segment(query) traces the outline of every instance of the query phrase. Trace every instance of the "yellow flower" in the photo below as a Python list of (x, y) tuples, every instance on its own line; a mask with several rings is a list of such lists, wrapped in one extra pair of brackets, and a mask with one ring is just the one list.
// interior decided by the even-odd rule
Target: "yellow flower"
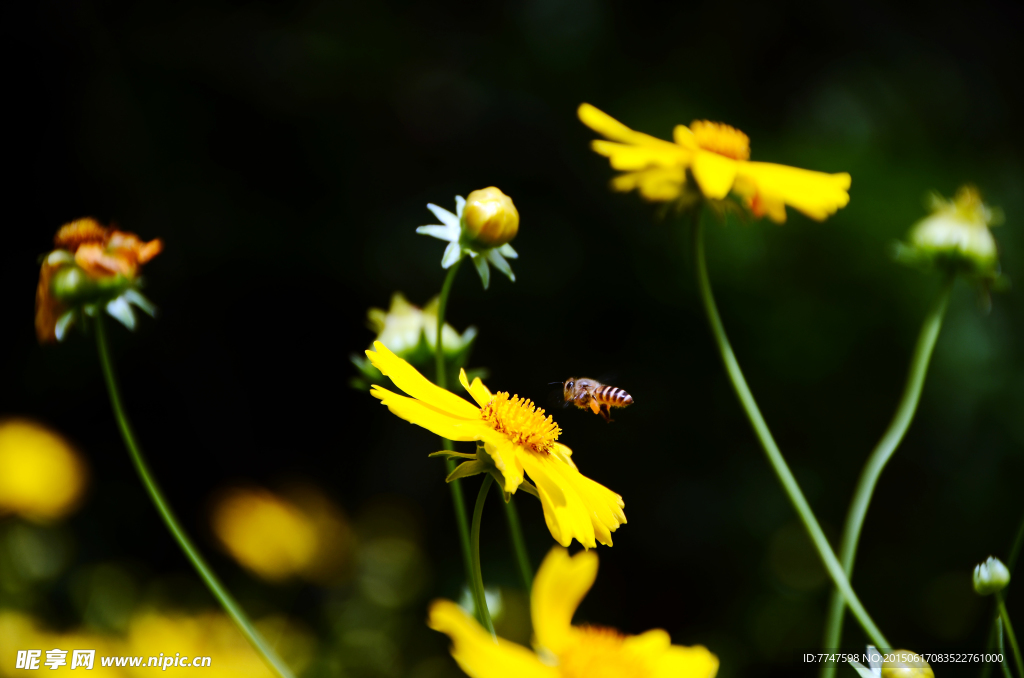
[(293, 489), (296, 502), (259, 488), (234, 488), (223, 493), (213, 507), (211, 521), (214, 532), (226, 550), (241, 564), (262, 578), (271, 581), (281, 581), (297, 575), (316, 581), (331, 581), (339, 578), (349, 554), (352, 539), (350, 529), (338, 510), (315, 487), (304, 485)]
[(739, 196), (756, 216), (767, 216), (778, 224), (786, 220), (785, 206), (789, 205), (813, 219), (823, 220), (848, 203), (851, 178), (848, 173), (829, 174), (770, 163), (750, 161), (749, 137), (729, 125), (706, 121), (695, 121), (689, 126), (677, 125), (671, 142), (632, 130), (593, 106), (585, 103), (578, 108), (579, 120), (611, 141), (595, 140), (591, 146), (596, 152), (609, 158), (612, 168), (626, 172), (612, 179), (612, 188), (619, 191), (638, 190), (644, 198), (653, 201), (671, 201), (682, 196), (689, 171), (706, 199), (721, 200), (731, 192)]
[(613, 629), (590, 626), (572, 626), (571, 621), (576, 609), (596, 579), (598, 560), (594, 552), (582, 552), (571, 558), (564, 549), (554, 547), (544, 560), (537, 574), (531, 596), (531, 609), (537, 654), (515, 643), (499, 638), (495, 639), (459, 607), (448, 600), (435, 601), (431, 606), (428, 624), (434, 629), (448, 635), (453, 641), (452, 655), (470, 678), (713, 678), (718, 668), (718, 658), (702, 646), (687, 647), (672, 645), (668, 633), (657, 628), (635, 636), (622, 635)]
[(12, 512), (34, 520), (53, 520), (64, 516), (76, 508), (86, 486), (86, 469), (78, 455), (69, 443), (57, 434), (31, 421), (14, 419), (0, 422), (0, 514)]
[(494, 186), (471, 192), (467, 197), (462, 216), (465, 238), (484, 247), (499, 247), (508, 243), (517, 235), (519, 223), (519, 214), (510, 197)]
[(481, 441), (506, 493), (513, 494), (525, 482), (524, 471), (534, 481), (549, 531), (558, 543), (568, 547), (574, 537), (586, 548), (596, 547), (595, 541), (612, 545), (611, 533), (626, 522), (622, 497), (581, 474), (571, 459), (571, 449), (556, 441), (561, 431), (550, 416), (535, 408), (532, 402), (504, 392), (492, 394), (478, 377), (470, 384), (463, 369), (459, 380), (480, 407), (433, 384), (380, 342), (374, 342), (375, 351), (365, 352), (372, 364), (411, 397), (406, 397), (375, 385), (370, 391), (396, 416), (423, 427), (444, 438), (456, 441)]

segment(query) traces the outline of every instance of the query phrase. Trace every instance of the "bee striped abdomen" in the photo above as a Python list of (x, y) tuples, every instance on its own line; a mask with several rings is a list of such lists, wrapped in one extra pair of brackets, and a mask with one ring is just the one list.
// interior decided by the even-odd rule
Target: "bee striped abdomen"
[(633, 398), (624, 390), (616, 387), (604, 385), (595, 390), (594, 394), (597, 400), (602, 403), (612, 407), (624, 407), (633, 403)]

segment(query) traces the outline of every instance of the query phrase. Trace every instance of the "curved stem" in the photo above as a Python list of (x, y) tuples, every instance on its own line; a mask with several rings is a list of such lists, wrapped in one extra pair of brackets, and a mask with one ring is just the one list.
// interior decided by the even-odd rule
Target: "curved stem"
[(842, 568), (800, 488), (776, 444), (763, 418), (748, 386), (727, 337), (714, 299), (708, 275), (704, 252), (703, 235), (699, 208), (694, 208), (693, 236), (698, 286), (712, 332), (728, 375), (770, 463), (809, 535), (836, 587), (842, 592), (850, 608), (873, 643), (882, 650), (892, 647), (870, 617), (853, 590)]
[(488, 490), (494, 478), (488, 473), (484, 477), (478, 495), (473, 515), (471, 536), (473, 568), (474, 572), (473, 584), (475, 604), (478, 618), (484, 627), (494, 636), (495, 632), (486, 601), (485, 590), (483, 584), (482, 571), (480, 555), (480, 533), (483, 510)]
[[(873, 493), (884, 468), (903, 439), (915, 415), (932, 355), (949, 301), (954, 280), (951, 275), (945, 282), (923, 323), (911, 360), (908, 377), (893, 420), (872, 452), (860, 476), (847, 517), (842, 537), (839, 559), (847, 578), (851, 578), (859, 539)], [(826, 652), (837, 651), (841, 640), (845, 600), (838, 590), (832, 590), (823, 643)], [(835, 672), (835, 664), (830, 662), (822, 665), (821, 678), (831, 678)]]
[(254, 627), (242, 609), (224, 587), (202, 557), (179, 523), (163, 495), (142, 455), (124, 410), (105, 335), (104, 323), (101, 308), (94, 319), (98, 351), (106, 384), (115, 416), (123, 439), (135, 468), (147, 492), (168, 529), (211, 592), (229, 615), (249, 642), (275, 674), (283, 678), (292, 678), (293, 674)]
[(510, 536), (518, 567), (527, 594), (531, 592), (533, 576), (532, 570), (516, 507), (514, 503), (514, 496), (510, 496), (507, 502), (504, 501), (504, 494), (500, 486), (496, 486), (502, 497), (508, 523)]
[[(1009, 669), (1004, 641), (1002, 620), (997, 611), (994, 628), (995, 628), (998, 638), (998, 650), (1003, 659), (1000, 664), (1005, 678), (1013, 678), (1012, 674)], [(990, 663), (986, 663), (986, 666), (990, 666)]]
[[(442, 388), (447, 388), (447, 375), (443, 345), (443, 330), (448, 300), (454, 279), (462, 262), (461, 259), (449, 268), (440, 293), (438, 306), (435, 347), (435, 364), (436, 368), (435, 383)], [(471, 553), (469, 524), (463, 490), (459, 480), (455, 479), (448, 483), (453, 502), (467, 582), (472, 590), (474, 577)], [(446, 459), (446, 477), (456, 469), (456, 462), (451, 459)], [(451, 441), (442, 438), (443, 449), (449, 450), (453, 449)]]
[(1013, 630), (1007, 610), (1001, 592), (995, 593), (1000, 619), (1001, 617), (1006, 636), (1009, 640), (1014, 655), (1018, 676), (1024, 678), (1024, 658), (1022, 658), (1021, 650)]

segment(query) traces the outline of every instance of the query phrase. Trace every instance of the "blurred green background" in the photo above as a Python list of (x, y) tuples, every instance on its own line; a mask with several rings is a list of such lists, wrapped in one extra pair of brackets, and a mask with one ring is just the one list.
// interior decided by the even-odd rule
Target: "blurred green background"
[[(991, 606), (970, 591), (970, 569), (991, 553), (1004, 558), (1024, 511), (1024, 254), (1022, 9), (1011, 3), (821, 5), (790, 0), (776, 5), (531, 0), (521, 3), (439, 3), (39, 2), (9, 26), (9, 163), (7, 239), (0, 251), (0, 415), (34, 418), (60, 432), (81, 452), (91, 480), (79, 510), (56, 522), (0, 516), (0, 613), (36, 620), (42, 629), (127, 638), (145, 611), (196, 618), (215, 606), (150, 508), (111, 419), (92, 340), (77, 333), (59, 347), (37, 347), (31, 322), (39, 259), (60, 224), (88, 214), (167, 245), (146, 271), (147, 294), (161, 309), (136, 332), (111, 331), (127, 405), (149, 459), (177, 512), (244, 606), (258, 618), (287, 620), (290, 655), (306, 676), (457, 676), (445, 638), (422, 625), (430, 598), (460, 596), (461, 559), (434, 436), (398, 421), (366, 394), (346, 386), (355, 371), (347, 358), (372, 341), (364, 316), (399, 290), (420, 306), (440, 290), (442, 243), (413, 233), (434, 220), (425, 203), (453, 208), (453, 196), (495, 184), (513, 198), (521, 214), (515, 284), (496, 276), (486, 294), (469, 268), (457, 279), (447, 317), (456, 329), (479, 328), (470, 365), (490, 369), (489, 385), (549, 403), (551, 382), (573, 375), (605, 377), (637, 399), (611, 426), (580, 410), (555, 412), (582, 472), (624, 495), (629, 522), (600, 553), (601, 571), (577, 618), (633, 632), (664, 626), (679, 644), (705, 643), (722, 658), (721, 677), (813, 674), (799, 656), (819, 645), (828, 584), (726, 381), (697, 300), (686, 230), (637, 197), (609, 193), (607, 163), (587, 148), (592, 135), (574, 116), (586, 100), (639, 130), (667, 138), (673, 125), (703, 118), (726, 121), (751, 135), (752, 158), (853, 175), (850, 205), (821, 225), (792, 212), (786, 225), (732, 219), (708, 229), (709, 262), (723, 317), (764, 414), (826, 530), (836, 540), (862, 463), (892, 416), (920, 323), (940, 280), (894, 264), (888, 247), (924, 214), (923, 195), (973, 182), (1007, 217), (996, 232), (1004, 271), (1017, 286), (995, 297), (987, 314), (976, 290), (958, 283), (916, 419), (882, 479), (865, 527), (853, 585), (891, 641), (920, 652), (983, 649)], [(335, 580), (264, 581), (219, 549), (210, 518), (225, 488), (254, 486), (285, 494), (296, 483), (315, 484), (354, 539)], [(526, 640), (526, 615), (499, 505), (493, 500), (484, 516), (485, 581), (505, 589), (507, 633)], [(525, 495), (518, 502), (535, 565), (552, 545), (537, 502)], [(861, 649), (865, 638), (848, 619), (844, 648)], [(940, 675), (976, 675), (978, 666), (943, 665)]]

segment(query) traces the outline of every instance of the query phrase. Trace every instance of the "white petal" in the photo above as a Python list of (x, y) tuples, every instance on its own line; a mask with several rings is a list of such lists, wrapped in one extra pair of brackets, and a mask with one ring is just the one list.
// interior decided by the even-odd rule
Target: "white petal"
[(443, 269), (447, 269), (461, 259), (462, 255), (462, 251), (458, 242), (450, 242), (445, 251), (441, 263)]
[(459, 234), (457, 229), (453, 229), (448, 226), (436, 225), (424, 225), (416, 228), (417, 233), (431, 236), (443, 240), (450, 241), (454, 241), (458, 239)]
[(496, 248), (488, 251), (487, 258), (496, 268), (507, 276), (513, 282), (515, 282), (515, 276), (508, 263)]
[(484, 290), (488, 289), (490, 275), (489, 268), (486, 257), (474, 257), (473, 261), (477, 271), (481, 278)]
[(427, 208), (446, 226), (458, 228), (459, 222), (459, 217), (456, 215), (445, 209), (433, 204), (428, 204)]
[(66, 335), (66, 333), (74, 322), (76, 317), (76, 313), (74, 309), (71, 309), (62, 314), (58, 320), (55, 327), (55, 336), (58, 341), (63, 341), (63, 339)]
[(507, 243), (498, 248), (498, 250), (504, 257), (512, 259), (518, 259), (518, 253), (514, 250), (510, 244)]
[(457, 207), (456, 214), (460, 220), (466, 203), (466, 200), (461, 196), (456, 196), (455, 198)]
[(135, 289), (129, 289), (121, 296), (128, 302), (134, 305), (150, 316), (155, 318), (157, 309), (154, 304)]
[(109, 302), (106, 306), (107, 313), (119, 321), (130, 330), (134, 330), (136, 323), (134, 314), (129, 304), (122, 295)]

